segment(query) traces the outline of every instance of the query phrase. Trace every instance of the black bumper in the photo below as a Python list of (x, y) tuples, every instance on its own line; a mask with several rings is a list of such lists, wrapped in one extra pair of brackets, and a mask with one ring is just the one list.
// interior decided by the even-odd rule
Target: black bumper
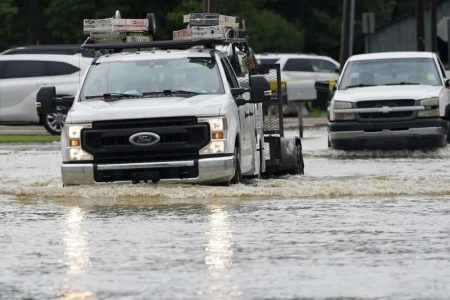
[(346, 149), (351, 150), (356, 149), (424, 149), (429, 148), (442, 147), (446, 145), (447, 134), (449, 125), (447, 120), (440, 118), (424, 118), (405, 121), (392, 122), (358, 122), (354, 121), (334, 122), (329, 122), (329, 130), (331, 145), (336, 149)]

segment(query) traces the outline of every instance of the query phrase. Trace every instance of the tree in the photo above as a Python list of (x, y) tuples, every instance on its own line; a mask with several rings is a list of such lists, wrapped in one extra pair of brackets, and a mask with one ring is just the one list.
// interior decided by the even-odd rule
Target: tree
[(13, 21), (18, 12), (18, 8), (15, 4), (13, 0), (2, 0), (0, 3), (0, 49), (8, 47), (11, 35), (12, 35), (12, 31), (14, 27)]

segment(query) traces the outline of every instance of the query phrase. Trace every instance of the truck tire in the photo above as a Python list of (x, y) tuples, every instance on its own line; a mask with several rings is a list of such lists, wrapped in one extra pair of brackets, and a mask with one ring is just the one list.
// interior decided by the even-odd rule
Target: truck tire
[(297, 167), (298, 173), (296, 174), (303, 175), (304, 175), (304, 161), (303, 157), (302, 148), (301, 146), (297, 146)]
[(59, 112), (55, 113), (53, 113), (47, 114), (42, 116), (42, 122), (45, 128), (50, 134), (55, 135), (60, 135), (65, 122), (66, 117), (67, 115), (63, 113)]
[(240, 152), (239, 147), (235, 146), (234, 152), (235, 162), (235, 174), (231, 180), (232, 185), (233, 184), (237, 184), (241, 182), (241, 177), (242, 177), (241, 173), (240, 162)]
[(447, 143), (450, 143), (450, 125), (447, 132)]

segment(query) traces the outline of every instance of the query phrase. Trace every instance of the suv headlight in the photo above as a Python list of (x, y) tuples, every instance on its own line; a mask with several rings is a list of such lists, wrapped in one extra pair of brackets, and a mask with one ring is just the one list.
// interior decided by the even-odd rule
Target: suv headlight
[(344, 109), (352, 109), (352, 104), (351, 102), (341, 101), (334, 101), (333, 104), (332, 108), (333, 108), (330, 115), (330, 121), (334, 121), (355, 120), (356, 117), (354, 113), (344, 113), (338, 112), (339, 110)]
[(418, 111), (417, 117), (439, 117), (439, 98), (437, 97), (431, 97), (433, 98), (429, 98), (420, 100), (419, 105), (424, 106), (425, 110), (421, 111)]
[(200, 123), (208, 123), (210, 128), (210, 132), (211, 138), (210, 143), (200, 150), (200, 154), (212, 154), (223, 153), (225, 150), (225, 145), (227, 137), (227, 119), (224, 117), (211, 117), (207, 118), (199, 118), (198, 121)]
[(63, 156), (63, 161), (86, 161), (93, 160), (93, 156), (89, 153), (85, 151), (81, 148), (81, 131), (86, 128), (92, 128), (92, 124), (76, 124), (72, 125), (66, 124), (63, 131), (61, 139), (62, 150)]

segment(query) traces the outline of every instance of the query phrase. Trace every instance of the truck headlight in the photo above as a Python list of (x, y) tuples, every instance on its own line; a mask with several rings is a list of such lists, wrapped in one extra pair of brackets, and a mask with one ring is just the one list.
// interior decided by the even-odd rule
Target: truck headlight
[(433, 98), (429, 98), (420, 100), (419, 105), (424, 106), (425, 110), (421, 111), (418, 111), (417, 117), (439, 117), (439, 98), (437, 97), (431, 97)]
[(62, 145), (63, 161), (84, 161), (93, 160), (93, 156), (89, 153), (85, 151), (81, 148), (81, 131), (86, 128), (90, 128), (93, 126), (90, 124), (81, 124), (71, 125), (67, 124), (64, 128), (61, 139), (62, 143), (60, 144)]
[(355, 120), (356, 117), (354, 113), (343, 113), (339, 112), (339, 110), (344, 109), (350, 109), (352, 108), (352, 104), (351, 102), (341, 101), (334, 101), (333, 103), (333, 107), (332, 111), (330, 115), (330, 120), (333, 121)]
[(211, 137), (210, 143), (200, 150), (200, 154), (212, 154), (223, 153), (225, 150), (225, 145), (227, 137), (227, 119), (224, 117), (213, 117), (209, 118), (199, 118), (198, 121), (200, 123), (208, 123), (210, 127), (210, 133)]
[(334, 101), (333, 105), (333, 109), (350, 109), (352, 108), (352, 104), (351, 102), (341, 101)]

